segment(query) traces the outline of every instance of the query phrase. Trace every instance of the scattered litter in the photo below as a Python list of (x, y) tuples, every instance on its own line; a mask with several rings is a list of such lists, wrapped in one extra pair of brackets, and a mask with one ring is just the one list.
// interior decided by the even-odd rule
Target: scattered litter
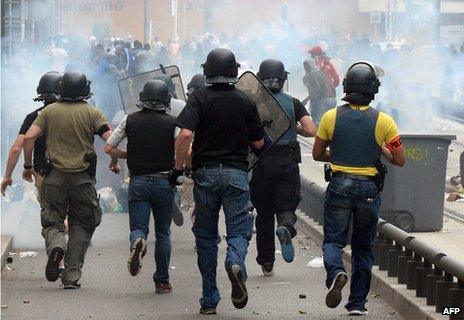
[(302, 310), (299, 310), (299, 313), (302, 314), (307, 314), (307, 312)]
[(299, 298), (302, 299), (306, 299), (307, 296), (304, 294), (299, 294)]
[(308, 262), (306, 266), (308, 267), (315, 268), (322, 268), (324, 266), (323, 263), (323, 258), (321, 257), (317, 257)]
[(30, 300), (23, 300), (24, 305), (25, 304), (29, 304), (30, 302)]
[(309, 247), (307, 246), (303, 246), (305, 247), (301, 247), (300, 249), (305, 250), (309, 250)]
[(1, 307), (2, 309), (7, 308), (8, 308), (8, 305), (1, 305)]
[(280, 250), (276, 250), (275, 253), (276, 254), (281, 254), (281, 251)]
[(7, 263), (12, 263), (13, 262), (13, 258), (12, 257), (8, 257), (6, 260)]
[(261, 314), (257, 311), (252, 311), (252, 314), (256, 315)]
[(13, 270), (7, 265), (6, 264), (5, 268), (10, 271)]
[(169, 269), (174, 270), (177, 268), (174, 266), (170, 266)]
[(95, 315), (91, 314), (90, 313), (89, 318), (93, 318), (94, 316)]
[(26, 251), (28, 252), (20, 252), (19, 255), (20, 258), (32, 257), (36, 257), (38, 254), (38, 252), (30, 251)]
[(143, 314), (139, 313), (138, 315), (137, 313), (137, 317), (143, 317)]
[(389, 314), (396, 314), (396, 311), (390, 311)]
[(380, 295), (378, 294), (372, 294), (371, 296), (372, 298), (376, 298)]

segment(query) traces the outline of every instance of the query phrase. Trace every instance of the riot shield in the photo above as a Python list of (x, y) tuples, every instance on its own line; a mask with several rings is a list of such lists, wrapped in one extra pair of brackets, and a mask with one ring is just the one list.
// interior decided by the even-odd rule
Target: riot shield
[(271, 137), (273, 144), (263, 151), (259, 158), (250, 148), (248, 157), (249, 163), (249, 169), (250, 171), (253, 167), (266, 152), (270, 150), (275, 143), (278, 142), (291, 126), (291, 120), (285, 111), (265, 85), (250, 71), (245, 71), (240, 77), (235, 87), (245, 92), (255, 101), (262, 124), (267, 135)]
[(159, 69), (139, 74), (120, 79), (118, 83), (118, 87), (123, 107), (126, 114), (139, 110), (136, 105), (139, 101), (139, 94), (142, 90), (144, 85), (148, 80), (152, 80), (154, 76), (161, 74), (166, 74), (170, 76), (175, 86), (175, 91), (173, 95), (173, 98), (186, 101), (184, 89), (178, 66), (174, 66), (163, 67)]

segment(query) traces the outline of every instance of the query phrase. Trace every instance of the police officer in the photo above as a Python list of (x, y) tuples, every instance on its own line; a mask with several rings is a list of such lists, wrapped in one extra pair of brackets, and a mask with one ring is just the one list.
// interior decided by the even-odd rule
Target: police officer
[[(37, 101), (43, 101), (43, 106), (28, 114), (24, 120), (17, 137), (9, 153), (4, 177), (1, 183), (1, 193), (5, 195), (6, 188), (12, 184), (12, 175), (22, 150), (24, 142), (24, 136), (43, 108), (57, 101), (59, 97), (59, 83), (61, 79), (61, 74), (54, 71), (50, 71), (42, 76), (37, 87), (37, 97), (32, 100)], [(33, 166), (31, 167), (27, 166), (28, 169), (34, 168), (35, 181), (40, 201), (40, 188), (42, 180), (41, 172), (45, 157), (45, 137), (40, 137), (34, 141), (34, 149)]]
[[(138, 106), (142, 110), (130, 114), (124, 118), (107, 141), (105, 152), (114, 157), (127, 159), (128, 168), (130, 172), (129, 195), (130, 253), (127, 265), (131, 275), (136, 276), (142, 268), (142, 259), (146, 252), (146, 240), (149, 232), (150, 212), (153, 212), (155, 224), (155, 255), (156, 271), (153, 276), (157, 293), (163, 294), (172, 292), (172, 287), (169, 281), (169, 264), (171, 253), (170, 228), (173, 211), (174, 191), (167, 178), (170, 170), (174, 165), (175, 118), (167, 113), (171, 97), (168, 90), (168, 86), (162, 80), (150, 80), (144, 85)], [(127, 137), (127, 151), (117, 148), (121, 141)]]
[[(45, 272), (46, 278), (50, 281), (56, 281), (59, 276), (58, 262), (65, 256), (65, 270), (61, 277), (65, 289), (75, 289), (80, 287), (79, 280), (82, 274), (82, 268), (87, 248), (95, 229), (101, 222), (101, 210), (98, 203), (96, 191), (94, 187), (96, 159), (93, 143), (95, 135), (99, 135), (105, 142), (111, 134), (111, 129), (104, 115), (97, 109), (89, 105), (85, 100), (91, 98), (90, 83), (82, 72), (76, 71), (69, 71), (64, 74), (60, 82), (60, 101), (44, 108), (25, 135), (25, 167), (23, 175), (27, 180), (31, 180), (32, 170), (32, 153), (35, 139), (43, 135), (45, 136), (47, 161), (43, 168), (44, 178), (42, 187), (43, 207), (41, 218), (48, 260)], [(64, 221), (68, 214), (69, 231), (67, 244), (64, 234)], [(109, 167), (114, 171), (119, 171), (119, 165), (113, 159)]]
[(169, 106), (168, 107), (168, 112), (174, 116), (178, 116), (185, 106), (185, 102), (184, 101), (179, 99), (176, 95), (176, 87), (173, 80), (172, 80), (171, 76), (170, 76), (166, 74), (161, 74), (154, 76), (153, 80), (160, 80), (166, 83), (168, 87), (169, 91), (169, 93), (171, 96), (171, 101)]
[[(275, 259), (275, 243), (274, 232), (280, 241), (283, 259), (288, 263), (294, 260), (294, 250), (291, 239), (296, 236), (296, 230), (294, 226), (297, 220), (295, 211), (301, 199), (300, 194), (300, 180), (298, 163), (301, 162), (300, 148), (296, 138), (298, 134), (308, 137), (314, 137), (316, 129), (307, 111), (300, 101), (282, 91), (284, 83), (287, 78), (287, 73), (282, 62), (274, 59), (268, 59), (261, 62), (257, 76), (272, 92), (277, 100), (289, 116), (291, 120), (291, 127), (270, 151), (254, 166), (251, 182), (251, 200), (257, 211), (256, 223), (257, 239), (257, 262), (262, 266), (262, 270), (265, 276), (273, 275), (273, 267)], [(277, 217), (277, 229), (274, 231), (274, 217)]]
[(352, 258), (352, 273), (350, 295), (345, 307), (351, 315), (367, 315), (366, 299), (370, 286), (372, 268), (374, 260), (372, 248), (379, 216), (380, 198), (379, 194), (383, 183), (383, 165), (379, 162), (382, 155), (393, 165), (403, 166), (405, 161), (403, 148), (396, 124), (390, 116), (368, 106), (379, 90), (380, 82), (375, 68), (371, 63), (361, 61), (354, 64), (349, 68), (343, 81), (343, 87), (347, 104), (331, 109), (323, 115), (316, 136), (313, 152), (314, 160), (331, 162), (332, 177), (326, 191), (324, 206), (324, 238), (323, 247), (325, 268), (327, 272), (326, 285), (329, 290), (326, 296), (326, 305), (331, 308), (337, 307), (342, 299), (341, 291), (348, 279), (342, 260), (342, 250), (347, 244), (348, 230), (351, 217), (353, 220), (353, 231), (351, 240)]
[(177, 126), (182, 129), (176, 141), (176, 164), (172, 174), (172, 179), (183, 174), (183, 167), (194, 131), (195, 137), (192, 148), (193, 157), (192, 162), (194, 174), (195, 221), (192, 229), (196, 239), (199, 269), (203, 280), (203, 287), (200, 314), (216, 314), (215, 309), (220, 299), (219, 291), (216, 285), (216, 274), (219, 237), (218, 232), (219, 210), (223, 207), (226, 224), (228, 246), (225, 267), (232, 285), (232, 302), (236, 308), (243, 308), (247, 304), (248, 296), (245, 284), (247, 277), (245, 266), (245, 259), (248, 245), (252, 235), (252, 219), (247, 209), (250, 198), (247, 170), (248, 166), (247, 156), (249, 143), (256, 149), (265, 147), (264, 133), (256, 106), (253, 100), (243, 92), (235, 88), (234, 84), (238, 81), (238, 64), (233, 53), (226, 49), (213, 49), (208, 55), (203, 67), (207, 87), (194, 92), (189, 98), (186, 107), (177, 119)]

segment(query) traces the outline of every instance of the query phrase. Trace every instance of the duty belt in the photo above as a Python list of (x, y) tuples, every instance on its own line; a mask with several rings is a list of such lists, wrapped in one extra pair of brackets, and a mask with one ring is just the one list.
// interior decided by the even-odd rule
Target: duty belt
[(146, 177), (163, 178), (168, 178), (169, 174), (169, 172), (156, 172), (158, 173), (147, 174), (141, 175)]
[(357, 180), (370, 181), (374, 181), (374, 177), (372, 176), (358, 175), (341, 172), (333, 172), (332, 175), (333, 177), (348, 178)]

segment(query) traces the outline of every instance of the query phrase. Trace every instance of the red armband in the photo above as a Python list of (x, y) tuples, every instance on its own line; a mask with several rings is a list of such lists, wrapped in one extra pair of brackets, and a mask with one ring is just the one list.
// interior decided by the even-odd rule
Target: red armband
[(398, 136), (391, 141), (391, 142), (386, 144), (387, 148), (391, 151), (392, 151), (402, 146), (402, 144), (401, 140), (399, 136)]

